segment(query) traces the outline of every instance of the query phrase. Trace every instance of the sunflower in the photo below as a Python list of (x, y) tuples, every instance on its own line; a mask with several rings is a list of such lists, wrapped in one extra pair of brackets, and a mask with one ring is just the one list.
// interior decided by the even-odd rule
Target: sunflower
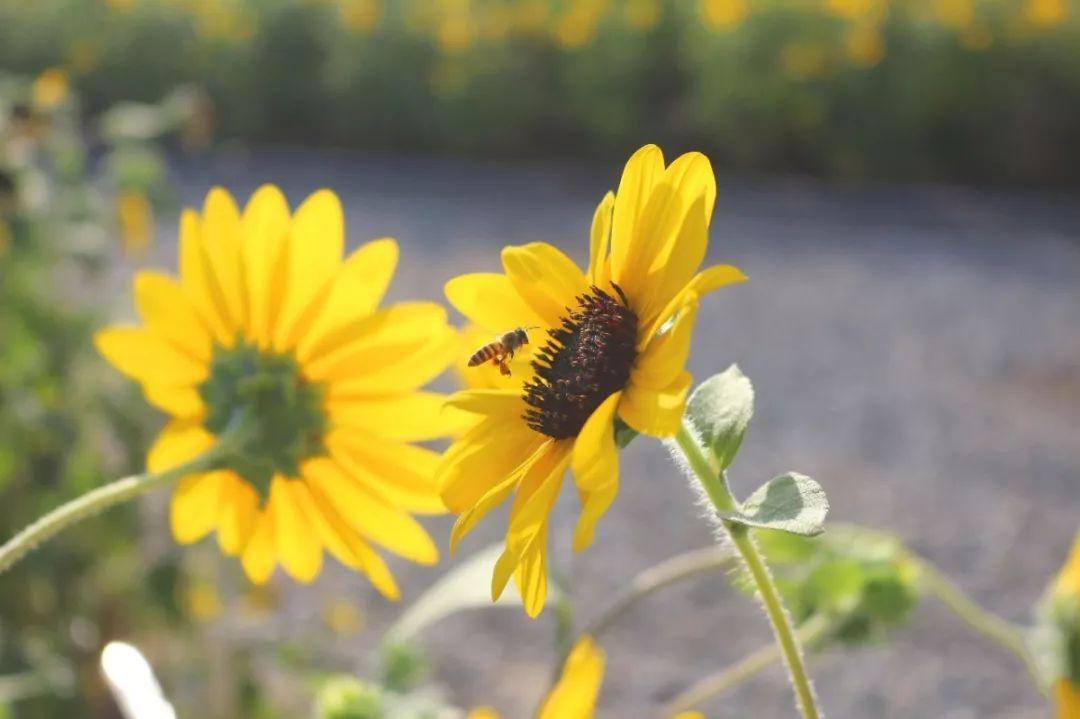
[(370, 241), (344, 259), (344, 218), (338, 197), (326, 190), (314, 193), (292, 213), (279, 189), (264, 185), (241, 212), (228, 192), (216, 188), (208, 194), (201, 214), (186, 210), (180, 220), (179, 280), (155, 271), (137, 274), (133, 291), (142, 326), (106, 328), (94, 337), (101, 353), (120, 371), (138, 381), (148, 401), (172, 417), (149, 452), (147, 463), (151, 473), (174, 467), (210, 449), (226, 430), (240, 422), (246, 431), (221, 468), (182, 478), (170, 502), (172, 536), (181, 544), (192, 543), (215, 531), (222, 552), (239, 557), (247, 576), (255, 583), (267, 582), (278, 563), (296, 580), (309, 583), (320, 573), (324, 549), (348, 567), (364, 572), (383, 595), (396, 599), (398, 587), (373, 544), (423, 565), (437, 562), (437, 547), (412, 515), (445, 512), (433, 477), (438, 454), (411, 443), (442, 435), (439, 412), (445, 397), (419, 389), (451, 363), (458, 342), (439, 304), (418, 302), (378, 307), (396, 267), (398, 248), (392, 239)]
[(684, 368), (700, 296), (725, 285), (746, 280), (737, 268), (724, 264), (697, 272), (706, 254), (708, 229), (716, 194), (715, 179), (708, 159), (699, 153), (684, 154), (666, 167), (660, 149), (651, 145), (639, 149), (626, 164), (616, 195), (609, 192), (599, 204), (592, 223), (589, 266), (586, 273), (554, 246), (543, 243), (506, 247), (501, 256), (504, 272), (470, 274), (453, 278), (444, 288), (450, 303), (470, 321), (493, 336), (516, 327), (535, 327), (519, 353), (527, 353), (531, 366), (513, 375), (513, 386), (464, 390), (452, 396), (447, 404), (474, 416), (472, 426), (447, 449), (436, 472), (447, 508), (459, 515), (451, 536), (451, 548), (488, 512), (514, 494), (504, 551), (493, 572), (492, 596), (498, 598), (513, 575), (530, 617), (540, 613), (546, 596), (546, 553), (548, 517), (567, 469), (571, 467), (583, 509), (573, 537), (577, 552), (591, 544), (597, 522), (614, 500), (618, 489), (618, 457), (614, 426), (620, 420), (638, 433), (659, 437), (673, 437), (679, 427), (691, 378)]
[[(600, 690), (604, 677), (606, 658), (604, 651), (598, 646), (592, 637), (584, 636), (576, 641), (565, 662), (559, 680), (545, 697), (536, 715), (536, 719), (593, 719)], [(501, 714), (489, 707), (479, 707), (468, 713), (467, 719), (500, 719)], [(703, 715), (697, 712), (682, 712), (672, 719), (704, 719)]]

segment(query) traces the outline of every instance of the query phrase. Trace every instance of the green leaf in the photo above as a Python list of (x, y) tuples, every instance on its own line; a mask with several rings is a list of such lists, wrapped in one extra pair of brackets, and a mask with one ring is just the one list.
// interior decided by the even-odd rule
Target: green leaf
[(733, 364), (727, 370), (708, 379), (696, 388), (689, 398), (686, 411), (698, 434), (699, 441), (710, 452), (716, 471), (722, 471), (731, 465), (743, 440), (753, 413), (754, 392), (749, 379)]
[(614, 433), (616, 445), (620, 449), (624, 449), (639, 433), (623, 421), (623, 420), (616, 416), (614, 420)]
[(722, 514), (722, 519), (750, 526), (778, 530), (804, 536), (816, 536), (824, 531), (824, 523), (829, 507), (825, 492), (817, 482), (806, 476), (792, 472), (774, 478), (751, 494), (738, 511)]

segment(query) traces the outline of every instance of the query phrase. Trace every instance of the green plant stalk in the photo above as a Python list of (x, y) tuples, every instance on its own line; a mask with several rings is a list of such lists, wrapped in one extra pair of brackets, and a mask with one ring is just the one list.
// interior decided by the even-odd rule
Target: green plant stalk
[[(758, 548), (746, 526), (720, 520), (741, 557), (760, 597), (786, 665), (791, 683), (795, 691), (798, 707), (804, 719), (819, 719), (821, 715), (805, 665), (800, 645), (777, 588)], [(684, 419), (681, 427), (675, 439), (686, 460), (719, 514), (724, 514), (737, 508), (722, 472), (714, 472)]]
[[(668, 717), (698, 708), (706, 701), (721, 695), (758, 674), (783, 658), (780, 648), (775, 642), (758, 649), (719, 671), (700, 680), (682, 692), (661, 708), (661, 717)], [(812, 645), (829, 633), (835, 623), (828, 618), (819, 614), (809, 619), (795, 630), (796, 637), (803, 645)]]
[(961, 588), (950, 578), (929, 562), (915, 555), (907, 554), (908, 558), (916, 570), (920, 582), (927, 591), (941, 602), (976, 632), (1014, 654), (1022, 661), (1035, 684), (1042, 692), (1046, 693), (1046, 687), (1035, 661), (1031, 654), (1020, 630), (1007, 621), (980, 606), (963, 592)]
[(236, 422), (219, 437), (218, 442), (204, 453), (185, 463), (161, 472), (140, 474), (126, 477), (90, 491), (64, 504), (41, 517), (14, 536), (0, 548), (0, 573), (5, 572), (20, 561), (30, 552), (69, 526), (161, 486), (166, 485), (187, 475), (203, 472), (219, 467), (237, 442), (239, 430)]

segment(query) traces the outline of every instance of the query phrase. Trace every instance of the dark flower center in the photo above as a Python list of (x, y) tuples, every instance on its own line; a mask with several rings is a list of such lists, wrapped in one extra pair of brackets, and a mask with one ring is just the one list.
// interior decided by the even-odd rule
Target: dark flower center
[(586, 421), (606, 398), (625, 387), (636, 355), (637, 317), (629, 307), (621, 290), (613, 284), (618, 299), (594, 286), (587, 293), (576, 298), (578, 305), (576, 309), (568, 309), (560, 327), (548, 331), (548, 342), (537, 354), (532, 364), (536, 373), (534, 379), (524, 386), (523, 399), (531, 407), (524, 415), (525, 422), (534, 430), (555, 439), (563, 439), (577, 436)]
[(305, 381), (296, 360), (290, 356), (261, 351), (255, 347), (241, 342), (231, 348), (216, 347), (211, 365), (210, 376), (197, 388), (208, 409), (203, 423), (207, 430), (219, 435), (240, 415), (246, 424), (241, 447), (227, 459), (227, 464), (267, 498), (273, 474), (297, 477), (302, 460), (324, 453), (323, 438), (329, 425), (323, 407), (322, 386)]

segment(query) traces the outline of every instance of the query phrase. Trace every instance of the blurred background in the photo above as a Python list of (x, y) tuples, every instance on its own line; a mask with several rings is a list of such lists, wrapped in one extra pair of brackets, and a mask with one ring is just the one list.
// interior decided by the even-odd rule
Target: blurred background
[[(377, 235), (397, 237), (403, 257), (390, 299), (440, 298), (445, 279), (464, 271), (495, 270), (502, 245), (547, 239), (584, 263), (590, 216), (634, 148), (657, 141), (670, 158), (691, 148), (708, 152), (720, 179), (709, 261), (738, 264), (752, 280), (705, 301), (690, 367), (699, 379), (737, 362), (757, 385), (757, 415), (732, 476), (738, 493), (790, 468), (815, 476), (830, 493), (833, 520), (877, 526), (945, 569), (977, 602), (1024, 624), (1076, 532), (1080, 505), (1080, 7), (1068, 0), (621, 0), (0, 0), (0, 535), (7, 536), (46, 510), (118, 474), (136, 471), (161, 420), (93, 351), (89, 334), (108, 320), (131, 318), (130, 276), (146, 266), (175, 270), (177, 212), (220, 183), (242, 198), (266, 181), (281, 185), (293, 206), (318, 187), (332, 187), (345, 203), (350, 248)], [(0, 717), (120, 717), (98, 668), (102, 646), (120, 638), (142, 649), (180, 717), (307, 717), (331, 675), (377, 678), (398, 665), (377, 647), (404, 607), (387, 604), (359, 577), (332, 566), (311, 588), (277, 580), (256, 589), (208, 542), (181, 551), (167, 534), (167, 497), (160, 493), (72, 529), (0, 581)], [(905, 595), (892, 623), (816, 654), (810, 665), (824, 706), (835, 717), (1046, 717), (1046, 705), (1017, 660), (974, 635), (936, 603)], [(648, 716), (683, 687), (769, 641), (759, 609), (718, 573), (660, 593), (624, 617), (604, 640), (610, 657), (600, 716)], [(711, 532), (659, 443), (637, 440), (627, 449), (622, 493), (588, 554), (570, 557), (575, 498), (560, 504), (555, 557), (575, 621), (593, 617), (634, 574), (676, 553), (710, 545)], [(495, 705), (508, 717), (527, 717), (550, 677), (558, 612), (529, 623), (518, 610), (491, 609), (459, 614), (423, 632), (404, 672), (458, 706)], [(787, 716), (792, 704), (783, 673), (775, 668), (705, 708), (710, 717)], [(500, 537), (498, 513), (435, 571), (396, 563), (408, 606), (440, 573)], [(324, 700), (317, 716), (370, 717)], [(428, 523), (443, 547), (450, 522)]]

